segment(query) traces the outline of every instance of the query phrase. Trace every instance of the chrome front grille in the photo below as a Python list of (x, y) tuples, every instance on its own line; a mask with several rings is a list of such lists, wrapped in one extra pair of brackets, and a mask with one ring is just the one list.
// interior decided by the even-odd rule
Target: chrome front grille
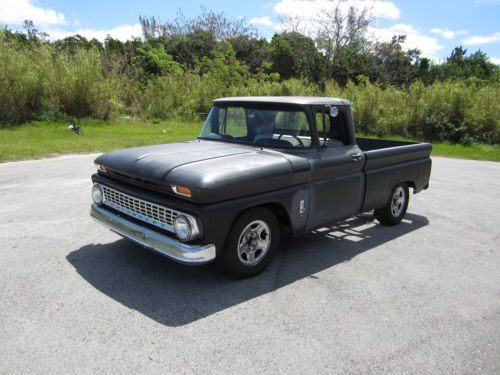
[(116, 210), (153, 225), (171, 232), (174, 232), (173, 225), (175, 219), (179, 212), (129, 195), (104, 185), (101, 185), (104, 193), (104, 204)]

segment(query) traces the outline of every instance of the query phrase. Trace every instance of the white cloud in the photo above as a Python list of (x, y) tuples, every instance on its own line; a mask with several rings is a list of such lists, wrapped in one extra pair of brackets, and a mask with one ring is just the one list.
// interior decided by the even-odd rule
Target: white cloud
[(468, 32), (465, 30), (450, 30), (447, 28), (433, 28), (430, 32), (441, 36), (445, 38), (446, 39), (453, 39), (458, 36), (462, 35), (466, 35)]
[(37, 6), (35, 0), (0, 0), (0, 23), (11, 25), (17, 25), (22, 24), (25, 20), (29, 20), (33, 21), (35, 25), (57, 25), (66, 24), (65, 15), (54, 10)]
[[(274, 9), (278, 15), (285, 17), (300, 18), (306, 21), (311, 21), (317, 18), (319, 13), (327, 12), (335, 7), (337, 3), (336, 1), (322, 0), (281, 0), (275, 5)], [(400, 16), (400, 11), (392, 1), (374, 0), (344, 0), (339, 2), (341, 9), (345, 11), (351, 6), (360, 9), (369, 9), (372, 16), (381, 19), (398, 19)]]
[(390, 41), (394, 35), (406, 35), (406, 39), (404, 44), (404, 48), (409, 49), (417, 48), (422, 52), (422, 56), (427, 57), (432, 59), (436, 59), (436, 52), (444, 48), (439, 43), (437, 39), (423, 34), (416, 29), (413, 25), (407, 24), (398, 24), (390, 27), (382, 28), (377, 28), (371, 27), (369, 30), (378, 41)]
[(274, 24), (270, 17), (266, 16), (265, 17), (253, 18), (249, 20), (249, 23), (254, 25), (258, 25), (271, 26)]
[[(321, 21), (324, 14), (339, 4), (344, 14), (350, 6), (360, 9), (368, 9), (371, 15), (377, 19), (390, 20), (394, 20), (400, 18), (400, 12), (396, 5), (391, 1), (373, 0), (345, 0), (340, 2), (327, 0), (281, 0), (275, 6), (275, 12), (284, 19), (284, 24), (276, 24), (275, 29), (279, 32), (285, 29), (295, 27), (302, 31), (313, 35), (321, 26)], [(394, 35), (406, 35), (406, 40), (403, 46), (407, 49), (417, 48), (421, 51), (423, 56), (436, 59), (436, 52), (444, 48), (436, 38), (428, 36), (423, 34), (412, 25), (406, 24), (398, 24), (388, 27), (369, 27), (368, 31), (375, 40), (384, 41), (390, 41)], [(454, 31), (454, 35), (463, 34), (462, 30), (458, 31)]]
[(491, 35), (481, 36), (472, 36), (464, 40), (463, 43), (466, 45), (478, 45), (495, 43), (500, 41), (500, 32), (495, 33)]
[[(140, 24), (125, 24), (109, 29), (104, 29), (80, 28), (73, 31), (63, 30), (61, 26), (69, 26), (70, 24), (66, 19), (63, 13), (58, 12), (52, 9), (46, 8), (38, 5), (36, 0), (0, 0), (0, 24), (15, 25), (20, 25), (26, 20), (32, 20), (36, 26), (40, 25), (40, 29), (48, 34), (52, 40), (64, 38), (68, 36), (79, 34), (89, 39), (95, 38), (102, 41), (109, 35), (114, 38), (124, 41), (135, 37), (139, 37), (143, 34)], [(79, 26), (78, 20), (74, 20), (71, 23), (75, 28)]]
[(107, 36), (124, 41), (131, 39), (135, 37), (140, 37), (142, 34), (142, 29), (140, 24), (128, 25), (130, 24), (124, 24), (111, 29), (104, 30), (94, 29), (79, 29), (72, 31), (67, 31), (55, 29), (51, 30), (45, 30), (49, 35), (52, 40), (62, 39), (69, 36), (78, 34), (88, 39), (94, 38), (100, 41), (104, 41)]
[(281, 22), (275, 24), (275, 30), (278, 32), (289, 30), (300, 31), (310, 35), (316, 34), (323, 26), (327, 20), (327, 16), (332, 13), (336, 6), (339, 6), (341, 12), (345, 17), (350, 7), (360, 10), (367, 10), (370, 17), (380, 20), (391, 20), (400, 18), (400, 11), (391, 1), (371, 0), (341, 0), (337, 1), (331, 0), (281, 0), (275, 6), (275, 11), (278, 15)]
[(497, 65), (500, 65), (500, 58), (496, 57), (489, 57), (489, 60), (493, 63)]

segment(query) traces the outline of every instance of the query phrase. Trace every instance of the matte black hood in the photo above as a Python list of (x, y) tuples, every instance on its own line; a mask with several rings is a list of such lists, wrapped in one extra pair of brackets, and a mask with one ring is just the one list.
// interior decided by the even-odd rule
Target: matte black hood
[(113, 152), (99, 156), (95, 161), (113, 171), (160, 184), (168, 187), (173, 184), (190, 188), (193, 194), (191, 200), (201, 202), (212, 202), (265, 192), (299, 184), (307, 182), (310, 166), (307, 159), (271, 150), (237, 145), (228, 143), (196, 140), (196, 141), (142, 147)]

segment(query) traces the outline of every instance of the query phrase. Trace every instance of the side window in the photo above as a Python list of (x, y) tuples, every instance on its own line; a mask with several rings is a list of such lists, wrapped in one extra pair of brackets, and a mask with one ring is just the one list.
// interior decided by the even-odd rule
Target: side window
[(242, 107), (229, 107), (223, 109), (219, 111), (219, 122), (220, 126), (219, 131), (220, 134), (226, 134), (230, 135), (234, 137), (243, 137), (247, 136), (248, 131), (246, 122), (245, 111)]
[(316, 113), (316, 121), (320, 143), (320, 147), (325, 145), (325, 131), (326, 133), (326, 147), (338, 147), (350, 144), (349, 143), (349, 140), (346, 121), (343, 113), (340, 109), (338, 116), (333, 118), (328, 115), (328, 113), (325, 114), (325, 121), (326, 129), (323, 128), (323, 117), (322, 110), (318, 110)]

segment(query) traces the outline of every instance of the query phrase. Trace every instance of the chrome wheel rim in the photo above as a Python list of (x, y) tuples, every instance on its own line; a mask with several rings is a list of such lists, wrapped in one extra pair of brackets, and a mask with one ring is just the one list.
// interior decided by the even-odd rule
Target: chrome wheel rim
[(242, 232), (238, 241), (238, 255), (240, 260), (244, 265), (253, 266), (263, 260), (270, 247), (271, 241), (271, 232), (269, 226), (263, 220), (256, 220), (248, 224)]
[(405, 202), (405, 193), (404, 188), (400, 186), (395, 189), (392, 199), (391, 206), (391, 212), (394, 217), (398, 217), (401, 213), (403, 209)]

